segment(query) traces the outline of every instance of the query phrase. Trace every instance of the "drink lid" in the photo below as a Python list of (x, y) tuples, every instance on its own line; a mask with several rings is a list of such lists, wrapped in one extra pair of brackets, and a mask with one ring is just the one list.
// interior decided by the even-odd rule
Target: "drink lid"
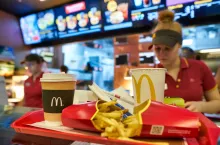
[(136, 68), (138, 69), (133, 69), (129, 70), (132, 72), (139, 71), (148, 71), (153, 70), (151, 71), (159, 70), (157, 71), (161, 70), (166, 71), (168, 70), (165, 68)]
[(44, 76), (39, 80), (42, 82), (61, 82), (72, 81), (76, 81), (76, 79), (75, 75), (71, 74), (54, 73), (46, 73), (42, 75)]

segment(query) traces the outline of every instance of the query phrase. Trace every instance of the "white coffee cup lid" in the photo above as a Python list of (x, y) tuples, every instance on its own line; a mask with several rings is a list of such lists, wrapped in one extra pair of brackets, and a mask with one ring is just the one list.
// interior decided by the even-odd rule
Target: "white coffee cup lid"
[(46, 73), (42, 75), (44, 76), (39, 80), (42, 82), (61, 82), (66, 81), (64, 82), (69, 81), (76, 81), (76, 79), (75, 75), (71, 74), (56, 73)]

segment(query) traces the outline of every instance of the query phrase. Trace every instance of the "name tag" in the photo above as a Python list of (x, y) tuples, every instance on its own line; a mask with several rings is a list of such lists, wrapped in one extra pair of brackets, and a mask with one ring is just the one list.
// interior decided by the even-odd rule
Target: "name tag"
[(30, 87), (32, 85), (28, 82), (26, 82), (25, 85), (26, 87)]
[(168, 90), (168, 86), (165, 82), (165, 90)]

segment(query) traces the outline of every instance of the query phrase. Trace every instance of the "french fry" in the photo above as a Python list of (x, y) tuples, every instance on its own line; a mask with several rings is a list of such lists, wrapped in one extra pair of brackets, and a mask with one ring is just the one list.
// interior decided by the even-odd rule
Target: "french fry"
[(123, 109), (125, 110), (122, 110), (125, 115), (128, 111), (129, 113), (128, 109)]
[(116, 111), (118, 112), (114, 111), (116, 112), (104, 113), (99, 113), (105, 117), (110, 118), (117, 119), (121, 119), (123, 114), (121, 113), (123, 112)]
[(132, 119), (129, 115), (130, 118), (126, 118), (123, 122), (125, 124), (132, 124), (135, 120), (135, 122), (139, 122), (138, 121), (136, 117), (132, 117)]
[(124, 130), (124, 125), (120, 122), (119, 121), (119, 125), (116, 126), (118, 132), (121, 137), (126, 137), (125, 128)]
[(106, 127), (105, 130), (105, 132), (111, 133), (116, 131), (116, 127), (114, 126), (109, 126), (111, 127)]
[(97, 114), (95, 117), (97, 120), (101, 120), (108, 124), (109, 125), (114, 125), (114, 124), (111, 120), (106, 117), (103, 116), (98, 113)]
[(136, 136), (136, 130), (132, 128), (127, 128), (125, 129), (126, 135), (126, 137), (132, 137)]
[(137, 116), (129, 116), (123, 120), (123, 115), (127, 113), (128, 111), (127, 109), (123, 110), (116, 106), (116, 100), (114, 100), (112, 101), (98, 104), (98, 107), (99, 111), (96, 115), (93, 121), (94, 121), (95, 125), (103, 131), (101, 135), (102, 137), (115, 138), (120, 138), (120, 137), (124, 138), (133, 137), (137, 135), (137, 132), (139, 128), (140, 128), (139, 123)]
[(106, 106), (101, 106), (100, 108), (99, 106), (99, 111), (102, 112), (109, 112), (110, 110), (110, 108)]
[(102, 135), (100, 136), (104, 137), (115, 138), (119, 137), (119, 136), (118, 132), (114, 132), (110, 133), (106, 132), (104, 132), (100, 134)]
[(107, 102), (99, 104), (98, 103), (98, 108), (104, 107), (108, 107), (116, 104), (117, 103), (116, 100), (112, 100), (114, 101)]
[(122, 110), (120, 108), (115, 105), (110, 105), (112, 106), (109, 106), (111, 112), (113, 111)]
[(103, 129), (104, 128), (108, 127), (109, 125), (103, 121), (101, 120), (93, 120), (96, 125)]

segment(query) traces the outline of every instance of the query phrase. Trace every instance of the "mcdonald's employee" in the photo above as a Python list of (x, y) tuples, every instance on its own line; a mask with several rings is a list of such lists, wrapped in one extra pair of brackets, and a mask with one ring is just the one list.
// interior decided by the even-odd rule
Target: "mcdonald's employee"
[[(182, 30), (181, 26), (178, 22), (174, 22), (174, 13), (168, 10), (163, 11), (159, 12), (159, 20), (154, 32), (153, 36), (152, 47), (156, 55), (160, 62), (156, 67), (166, 68), (167, 70), (165, 82), (166, 82), (167, 88), (165, 91), (165, 96), (174, 97), (179, 97), (184, 99), (186, 103), (185, 106), (188, 110), (196, 112), (213, 113), (220, 112), (220, 96), (217, 87), (216, 83), (209, 68), (201, 61), (193, 60), (188, 60), (184, 58), (179, 57), (179, 51), (181, 47), (182, 43)], [(206, 101), (203, 101), (203, 96), (205, 96)]]
[(41, 78), (43, 74), (42, 70), (42, 66), (44, 61), (39, 55), (35, 54), (30, 54), (26, 56), (24, 61), (21, 62), (21, 64), (24, 64), (27, 68), (31, 75), (24, 83), (24, 106), (29, 107), (35, 107), (42, 108), (42, 93), (40, 79)]

